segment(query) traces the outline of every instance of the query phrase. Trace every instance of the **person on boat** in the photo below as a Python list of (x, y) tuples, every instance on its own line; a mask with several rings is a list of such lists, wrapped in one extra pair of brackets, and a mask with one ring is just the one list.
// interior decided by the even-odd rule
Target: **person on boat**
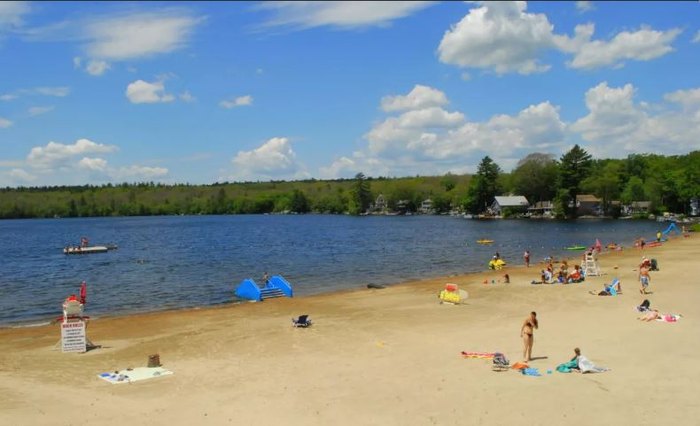
[(89, 242), (87, 238), (88, 237), (81, 237), (81, 247), (88, 247)]
[(520, 334), (523, 339), (524, 349), (523, 354), (523, 358), (525, 362), (531, 361), (531, 357), (534, 340), (534, 329), (538, 329), (538, 321), (536, 316), (536, 312), (533, 311), (526, 319), (522, 325)]

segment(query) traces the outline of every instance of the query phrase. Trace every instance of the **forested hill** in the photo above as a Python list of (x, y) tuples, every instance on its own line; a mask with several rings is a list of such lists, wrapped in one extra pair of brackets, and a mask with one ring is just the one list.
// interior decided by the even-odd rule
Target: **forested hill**
[(619, 202), (651, 201), (651, 212), (688, 213), (691, 199), (700, 197), (700, 150), (681, 156), (631, 155), (624, 159), (595, 160), (584, 150), (577, 145), (557, 160), (551, 154), (533, 153), (522, 159), (511, 173), (505, 173), (487, 155), (480, 163), (476, 174), (394, 178), (370, 178), (360, 173), (352, 179), (226, 183), (207, 185), (171, 185), (144, 183), (92, 186), (12, 188), (0, 189), (0, 218), (28, 218), (198, 214), (249, 214), (295, 212), (341, 213), (360, 214), (371, 208), (379, 194), (383, 195), (389, 211), (417, 211), (425, 199), (431, 199), (433, 211), (440, 213), (456, 209), (472, 213), (480, 213), (491, 203), (495, 195), (510, 194), (525, 195), (530, 203), (553, 200), (558, 217), (576, 217), (570, 201), (580, 194), (593, 194), (601, 199), (605, 213), (614, 216), (619, 213)]

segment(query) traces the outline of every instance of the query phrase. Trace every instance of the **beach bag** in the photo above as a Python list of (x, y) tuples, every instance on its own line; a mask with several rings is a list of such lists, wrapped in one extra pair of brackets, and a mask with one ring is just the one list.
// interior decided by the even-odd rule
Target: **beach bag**
[(655, 259), (651, 259), (650, 266), (650, 270), (652, 271), (656, 271), (660, 270), (658, 268), (657, 260)]

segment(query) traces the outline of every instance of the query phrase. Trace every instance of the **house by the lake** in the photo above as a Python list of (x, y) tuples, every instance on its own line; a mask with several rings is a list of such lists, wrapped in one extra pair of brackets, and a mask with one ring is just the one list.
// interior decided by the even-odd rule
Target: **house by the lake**
[(496, 196), (489, 210), (492, 214), (497, 215), (502, 215), (503, 211), (506, 209), (516, 212), (520, 212), (524, 213), (528, 211), (529, 203), (524, 196)]

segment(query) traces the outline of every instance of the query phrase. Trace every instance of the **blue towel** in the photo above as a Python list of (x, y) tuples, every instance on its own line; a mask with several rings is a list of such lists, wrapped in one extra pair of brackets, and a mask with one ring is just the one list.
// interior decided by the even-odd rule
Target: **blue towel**
[(536, 376), (541, 376), (537, 368), (524, 368), (526, 369), (522, 369), (521, 371), (523, 375)]

